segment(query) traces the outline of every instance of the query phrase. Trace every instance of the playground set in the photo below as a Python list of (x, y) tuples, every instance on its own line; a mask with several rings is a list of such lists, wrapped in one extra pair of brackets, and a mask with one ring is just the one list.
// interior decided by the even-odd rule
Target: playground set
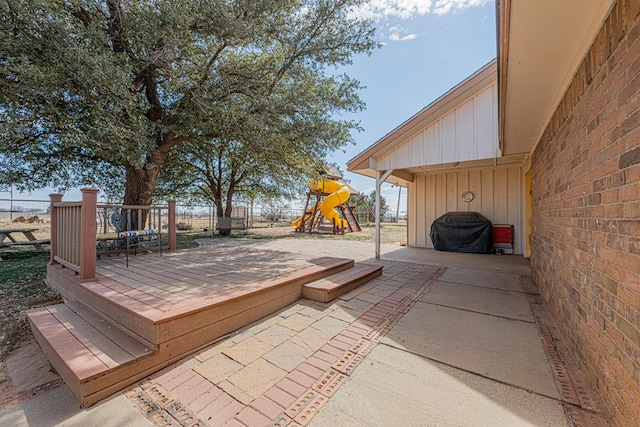
[(323, 219), (325, 219), (330, 223), (333, 234), (343, 234), (347, 232), (360, 232), (361, 228), (349, 202), (351, 191), (349, 186), (344, 182), (339, 174), (324, 173), (320, 179), (310, 181), (303, 215), (291, 223), (296, 232), (308, 232), (329, 231), (322, 227)]

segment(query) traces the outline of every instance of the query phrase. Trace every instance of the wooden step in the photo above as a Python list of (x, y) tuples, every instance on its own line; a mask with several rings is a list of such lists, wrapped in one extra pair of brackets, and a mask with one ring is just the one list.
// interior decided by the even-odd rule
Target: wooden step
[[(302, 296), (302, 289), (305, 284), (350, 269), (354, 266), (354, 261), (350, 259), (325, 257), (314, 260), (315, 265), (274, 277), (243, 285), (205, 297), (197, 298), (178, 304), (165, 312), (156, 322), (158, 341), (162, 343), (189, 336), (193, 343), (197, 345), (205, 344), (203, 340), (216, 338), (262, 318), (299, 300)], [(218, 335), (211, 338), (212, 334)]]
[(382, 274), (382, 266), (363, 264), (356, 263), (353, 268), (349, 269), (315, 281), (305, 284), (302, 289), (303, 298), (310, 299), (315, 301), (326, 302), (330, 301), (341, 295), (346, 293)]
[(58, 265), (48, 265), (46, 283), (59, 292), (67, 302), (79, 302), (99, 313), (124, 332), (151, 348), (157, 347), (154, 320), (164, 313), (164, 309), (172, 305), (165, 301), (105, 277), (99, 277), (92, 281), (83, 281), (69, 269)]
[(55, 305), (27, 310), (26, 314), (36, 339), (54, 367), (80, 401), (85, 405), (85, 398), (92, 392), (90, 384), (122, 367), (153, 353), (143, 344), (135, 341), (106, 319), (80, 305), (75, 305), (77, 312), (65, 304)]
[[(83, 406), (89, 406), (206, 346), (216, 339), (289, 305), (302, 297), (302, 286), (309, 281), (320, 279), (353, 267), (353, 260), (324, 257), (315, 259), (311, 266), (275, 277), (241, 285), (229, 290), (175, 304), (164, 310), (158, 310), (128, 295), (126, 289), (102, 279), (98, 282), (79, 282), (77, 277), (64, 270), (50, 268), (47, 280), (54, 281), (64, 292), (66, 303), (27, 311), (27, 315), (36, 339), (53, 365)], [(142, 329), (136, 323), (144, 323), (144, 329), (151, 328), (148, 334), (156, 344), (150, 345), (126, 329), (131, 326), (137, 331)], [(128, 318), (117, 323), (103, 312)]]

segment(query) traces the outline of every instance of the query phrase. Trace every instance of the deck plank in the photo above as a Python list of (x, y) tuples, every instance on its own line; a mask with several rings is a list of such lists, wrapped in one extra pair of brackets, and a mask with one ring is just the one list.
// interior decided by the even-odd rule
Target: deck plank
[(166, 274), (166, 265), (162, 268), (158, 268), (154, 271), (150, 271), (142, 268), (138, 268), (134, 270), (130, 269), (121, 269), (117, 270), (117, 273), (113, 272), (106, 276), (111, 279), (128, 285), (137, 289), (141, 289), (146, 288), (152, 290), (165, 290), (166, 287), (177, 288), (181, 288), (180, 284), (171, 281), (170, 274)]
[(119, 346), (129, 354), (135, 358), (149, 354), (151, 350), (148, 346), (138, 341), (112, 324), (102, 316), (80, 302), (68, 303), (69, 308), (103, 334)]
[(97, 282), (90, 282), (85, 284), (86, 288), (91, 291), (93, 295), (100, 297), (130, 313), (144, 319), (152, 318), (162, 313), (162, 311), (129, 297), (126, 295), (116, 291)]
[(267, 250), (252, 251), (248, 254), (244, 252), (238, 255), (232, 247), (214, 251), (208, 248), (187, 252), (173, 252), (161, 258), (155, 255), (141, 256), (136, 264), (135, 273), (148, 278), (136, 277), (136, 281), (124, 279), (124, 276), (131, 278), (133, 273), (111, 260), (99, 264), (98, 271), (115, 280), (123, 281), (128, 285), (164, 298), (170, 298), (176, 303), (233, 287), (238, 283), (246, 283), (248, 277), (257, 280), (309, 265), (307, 256)]
[[(99, 365), (92, 377), (81, 383), (70, 373), (76, 369), (62, 366), (65, 359), (49, 349), (60, 366), (70, 372), (64, 377), (84, 405), (89, 405), (204, 346), (212, 340), (270, 314), (300, 299), (304, 284), (335, 273), (344, 280), (361, 280), (352, 272), (339, 272), (354, 267), (354, 260), (309, 254), (290, 254), (268, 250), (240, 251), (235, 247), (172, 252), (160, 258), (157, 254), (141, 255), (130, 260), (130, 268), (126, 268), (123, 258), (101, 258), (98, 262), (99, 277), (94, 281), (82, 282), (70, 271), (54, 265), (48, 267), (48, 280), (63, 289), (70, 308), (82, 321), (69, 326), (71, 313), (56, 308), (49, 315), (62, 329), (66, 323), (70, 330), (65, 333), (90, 354)], [(46, 331), (35, 335), (49, 335)]]
[[(111, 272), (110, 276), (137, 278), (140, 282), (151, 285), (160, 284), (165, 284), (175, 286), (175, 278), (165, 274), (166, 273), (170, 273), (173, 267), (170, 261), (161, 264), (153, 263), (140, 263), (129, 268), (125, 268), (121, 266), (110, 266), (109, 271)], [(162, 274), (157, 273), (162, 272)]]
[(110, 369), (133, 360), (134, 356), (127, 352), (77, 314), (67, 306), (63, 304), (56, 306), (52, 306), (48, 309), (56, 319), (79, 341), (104, 364)]
[(279, 286), (283, 286), (293, 282), (298, 282), (301, 288), (303, 282), (312, 280), (353, 266), (353, 260), (334, 258), (320, 260), (314, 265), (278, 276), (246, 284), (204, 297), (196, 298), (180, 304), (177, 304), (164, 314), (157, 319), (158, 323), (166, 322), (179, 317), (208, 308), (213, 305), (220, 304), (225, 301), (248, 296), (248, 295), (274, 289)]
[(316, 288), (321, 289), (337, 287), (342, 283), (354, 279), (356, 279), (362, 275), (374, 271), (378, 270), (382, 267), (377, 266), (358, 264), (356, 264), (353, 268), (340, 272), (324, 278), (322, 278), (306, 284), (303, 286), (310, 288)]
[(98, 277), (98, 283), (99, 283), (114, 290), (130, 297), (142, 303), (163, 311), (175, 304), (169, 300), (161, 298), (125, 284), (107, 277)]
[[(187, 300), (194, 297), (200, 296), (220, 289), (220, 283), (212, 283), (217, 279), (202, 275), (176, 273), (176, 271), (168, 270), (169, 265), (164, 265), (162, 271), (145, 271), (141, 269), (138, 273), (132, 273), (124, 271), (117, 275), (110, 276), (113, 280), (117, 280), (142, 291), (168, 300), (175, 303)], [(232, 282), (228, 280), (222, 285), (226, 287), (230, 286)], [(164, 277), (161, 282), (156, 279), (160, 276)], [(205, 292), (200, 291), (205, 287)]]
[(48, 355), (52, 363), (63, 377), (70, 376), (75, 384), (81, 384), (89, 380), (101, 376), (110, 369), (88, 349), (62, 324), (54, 316), (48, 307), (26, 311), (30, 321), (40, 332), (41, 336), (45, 341), (40, 344), (49, 350)]
[(171, 301), (149, 294), (138, 289), (107, 277), (99, 276), (97, 282), (116, 291), (126, 295), (143, 303), (156, 308), (160, 310), (164, 310), (168, 306), (174, 305)]

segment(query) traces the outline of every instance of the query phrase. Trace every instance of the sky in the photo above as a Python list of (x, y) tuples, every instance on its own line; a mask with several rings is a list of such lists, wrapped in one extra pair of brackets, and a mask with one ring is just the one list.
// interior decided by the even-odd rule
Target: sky
[[(359, 10), (353, 13), (373, 19), (377, 28), (376, 39), (383, 46), (368, 56), (364, 55), (355, 57), (352, 65), (339, 70), (360, 81), (364, 88), (359, 95), (366, 104), (366, 110), (355, 114), (340, 117), (358, 121), (364, 131), (352, 134), (356, 145), (349, 145), (331, 155), (329, 160), (338, 164), (353, 188), (366, 195), (375, 188), (375, 180), (364, 176), (346, 172), (346, 162), (350, 160), (496, 57), (495, 4), (493, 0), (370, 0)], [(394, 212), (398, 205), (399, 188), (384, 184), (381, 193)], [(53, 189), (45, 189), (28, 194), (12, 194), (15, 199), (47, 200)], [(80, 193), (77, 189), (66, 192), (64, 200), (80, 200)], [(402, 188), (400, 203), (401, 216), (406, 210), (406, 189)], [(9, 193), (0, 191), (0, 198), (9, 198)]]
[[(345, 116), (359, 121), (363, 131), (352, 135), (356, 144), (344, 147), (344, 152), (335, 152), (331, 159), (346, 172), (346, 163), (461, 82), (496, 57), (496, 37), (495, 4), (493, 0), (371, 0), (368, 9), (364, 11), (376, 20), (377, 38), (383, 47), (374, 51), (372, 55), (356, 57), (352, 66), (346, 68), (344, 72), (360, 81), (365, 88), (360, 95), (367, 105), (366, 110), (352, 116)], [(375, 189), (375, 179), (347, 172), (344, 177), (350, 181), (350, 185), (366, 195)], [(393, 213), (397, 208), (400, 188), (384, 184), (381, 193)], [(406, 188), (402, 188), (399, 213), (406, 212)]]

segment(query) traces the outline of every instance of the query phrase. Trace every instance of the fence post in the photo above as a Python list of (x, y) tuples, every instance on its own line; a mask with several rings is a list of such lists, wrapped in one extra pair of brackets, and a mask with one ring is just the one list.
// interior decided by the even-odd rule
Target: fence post
[(168, 236), (169, 250), (177, 250), (176, 227), (176, 200), (168, 200)]
[(54, 259), (57, 255), (58, 243), (58, 209), (53, 205), (62, 201), (62, 194), (49, 194), (50, 200), (50, 264), (54, 264)]
[(99, 190), (95, 188), (81, 188), (82, 196), (81, 221), (80, 240), (80, 279), (91, 279), (95, 278), (96, 266), (96, 233), (97, 227), (96, 223), (97, 201), (97, 195)]

